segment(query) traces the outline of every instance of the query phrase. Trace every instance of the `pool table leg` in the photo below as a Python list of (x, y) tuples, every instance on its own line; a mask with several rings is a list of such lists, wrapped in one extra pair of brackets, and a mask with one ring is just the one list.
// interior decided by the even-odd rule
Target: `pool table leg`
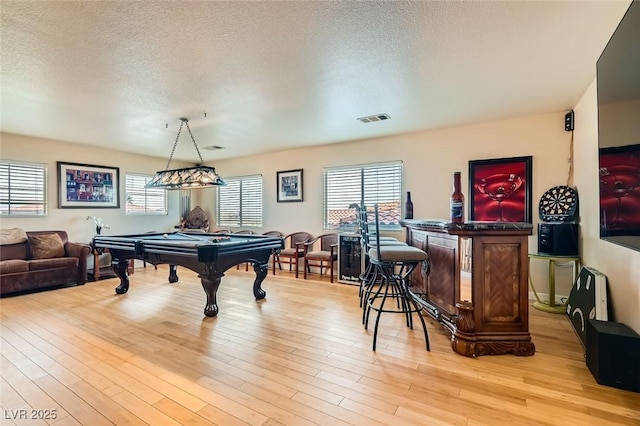
[(116, 286), (115, 292), (118, 294), (124, 294), (128, 292), (129, 286), (129, 280), (127, 272), (129, 262), (127, 259), (117, 260), (117, 263), (114, 261), (112, 265), (113, 269), (116, 274), (120, 279), (120, 285)]
[(174, 283), (179, 281), (179, 278), (177, 274), (177, 265), (169, 265), (169, 277), (168, 279), (170, 283)]
[(211, 277), (200, 275), (202, 285), (207, 297), (207, 301), (205, 306), (204, 311), (205, 316), (209, 317), (213, 317), (217, 315), (218, 311), (217, 301), (216, 294), (221, 281), (222, 275), (218, 276)]
[(268, 274), (268, 263), (264, 264), (254, 263), (254, 270), (256, 274), (256, 280), (255, 278), (253, 289), (254, 297), (258, 300), (264, 299), (266, 296), (266, 292), (261, 288), (261, 284)]

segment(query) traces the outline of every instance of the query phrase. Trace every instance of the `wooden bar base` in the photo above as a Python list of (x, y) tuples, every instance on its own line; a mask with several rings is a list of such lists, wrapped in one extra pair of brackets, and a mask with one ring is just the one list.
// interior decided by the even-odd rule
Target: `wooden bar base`
[[(405, 220), (400, 223), (407, 228), (407, 242), (429, 253), (429, 273), (423, 268), (417, 268), (411, 278), (411, 293), (433, 318), (441, 323), (450, 334), (452, 349), (462, 355), (472, 357), (487, 355), (511, 354), (528, 357), (536, 352), (529, 332), (528, 269), (528, 237), (532, 232), (531, 224), (515, 223), (471, 222), (460, 224), (438, 221)], [(471, 256), (471, 274), (469, 300), (463, 297), (460, 284), (462, 245), (466, 238), (470, 238)]]
[(470, 302), (464, 301), (456, 304), (458, 311), (456, 318), (456, 328), (452, 330), (451, 343), (452, 349), (456, 352), (465, 356), (474, 357), (484, 355), (511, 354), (522, 356), (529, 356), (535, 354), (535, 346), (530, 340), (530, 336), (528, 332), (516, 333), (503, 333), (497, 337), (501, 340), (493, 340), (495, 333), (491, 333), (484, 335), (479, 335), (476, 333), (475, 324), (473, 317), (473, 306)]

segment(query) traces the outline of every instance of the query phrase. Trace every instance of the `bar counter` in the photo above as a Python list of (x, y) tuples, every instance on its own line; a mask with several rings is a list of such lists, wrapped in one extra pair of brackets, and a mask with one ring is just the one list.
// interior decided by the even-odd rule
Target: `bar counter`
[[(428, 314), (443, 325), (450, 334), (452, 349), (462, 355), (472, 357), (484, 355), (511, 354), (529, 356), (536, 352), (529, 332), (528, 269), (528, 236), (532, 234), (533, 224), (516, 222), (488, 222), (472, 221), (459, 224), (444, 220), (423, 219), (401, 220), (401, 225), (406, 228), (407, 243), (429, 253), (429, 267), (416, 268), (411, 278), (410, 289), (412, 295), (425, 309)], [(461, 271), (462, 260), (468, 260), (470, 271)]]

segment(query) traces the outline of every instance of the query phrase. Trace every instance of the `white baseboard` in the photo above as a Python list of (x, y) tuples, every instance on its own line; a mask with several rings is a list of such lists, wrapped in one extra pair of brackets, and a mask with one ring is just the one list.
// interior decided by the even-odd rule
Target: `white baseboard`
[[(555, 298), (555, 304), (557, 305), (561, 305), (565, 303), (568, 297), (568, 295), (556, 295)], [(545, 293), (542, 293), (538, 292), (538, 297), (544, 302), (548, 301), (549, 299), (549, 294)], [(530, 301), (537, 301), (535, 295), (531, 290), (528, 294), (528, 296)]]

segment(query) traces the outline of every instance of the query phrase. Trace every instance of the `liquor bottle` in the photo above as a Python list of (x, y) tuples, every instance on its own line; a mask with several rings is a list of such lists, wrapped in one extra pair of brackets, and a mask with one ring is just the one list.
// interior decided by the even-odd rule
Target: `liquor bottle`
[(405, 207), (405, 219), (413, 219), (413, 204), (411, 198), (411, 193), (407, 191), (407, 197)]
[(454, 191), (451, 196), (450, 204), (451, 214), (451, 222), (456, 223), (464, 223), (464, 196), (461, 190), (461, 172), (454, 172)]

